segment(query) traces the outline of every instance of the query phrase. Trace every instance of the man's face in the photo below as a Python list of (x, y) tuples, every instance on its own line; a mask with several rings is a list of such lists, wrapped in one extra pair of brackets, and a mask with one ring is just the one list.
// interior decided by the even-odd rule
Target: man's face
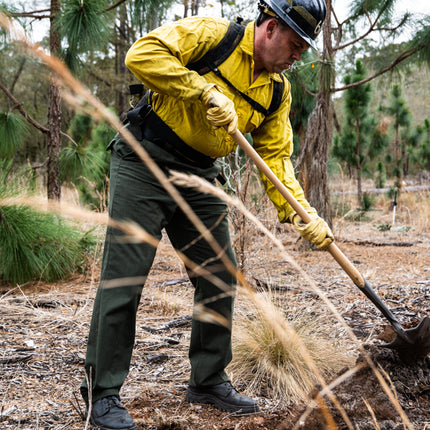
[(266, 33), (266, 42), (264, 51), (261, 54), (265, 69), (272, 73), (280, 73), (285, 70), (290, 68), (294, 62), (300, 60), (303, 52), (309, 48), (309, 44), (300, 37), (295, 31), (290, 28), (285, 28), (275, 21), (274, 24), (267, 26)]

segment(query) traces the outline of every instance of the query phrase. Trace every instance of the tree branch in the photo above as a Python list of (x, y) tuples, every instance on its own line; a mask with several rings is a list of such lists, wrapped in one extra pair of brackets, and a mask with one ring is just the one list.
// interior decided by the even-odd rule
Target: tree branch
[[(332, 50), (337, 51), (343, 49), (356, 43), (368, 36), (371, 32), (378, 30), (379, 29), (375, 29), (376, 25), (387, 7), (387, 3), (380, 11), (373, 23), (372, 22), (370, 17), (368, 13), (366, 11), (366, 15), (369, 21), (370, 25), (370, 26), (367, 31), (360, 36), (353, 40), (343, 45), (338, 45)], [(394, 27), (391, 31), (395, 31), (399, 26)]]
[(13, 82), (11, 86), (10, 92), (13, 93), (14, 88), (19, 78), (22, 73), (26, 61), (26, 57), (23, 57), (21, 60), (20, 65), (15, 75)]
[(66, 133), (65, 133), (62, 131), (60, 131), (60, 134), (71, 142), (72, 142), (75, 147), (78, 147), (79, 146), (77, 142), (70, 136)]
[(6, 14), (9, 16), (13, 18), (32, 18), (40, 20), (46, 18), (50, 18), (50, 14), (48, 15), (37, 15), (40, 13), (50, 12), (50, 9), (44, 9), (44, 10), (29, 12), (22, 12), (12, 13)]
[[(47, 134), (49, 130), (45, 127), (32, 118), (25, 110), (22, 105), (4, 85), (0, 81), (0, 88), (6, 95), (14, 104), (13, 109), (18, 109), (21, 114), (25, 117), (27, 121), (37, 129), (41, 131), (42, 133)], [(66, 133), (60, 131), (60, 134), (70, 141), (76, 146), (79, 146), (73, 139), (73, 138)]]
[(117, 3), (105, 9), (102, 13), (105, 13), (110, 11), (116, 8), (122, 4), (123, 3), (129, 0), (119, 0)]
[(45, 127), (33, 119), (26, 111), (21, 104), (5, 86), (0, 82), (0, 88), (6, 95), (14, 104), (14, 108), (17, 108), (21, 114), (25, 117), (28, 122), (43, 133), (46, 134), (48, 133), (48, 128)]
[(305, 85), (301, 80), (298, 75), (297, 73), (296, 75), (296, 79), (300, 86), (306, 94), (312, 97), (316, 97), (317, 95), (318, 94), (314, 93), (307, 89)]
[(336, 88), (331, 90), (332, 94), (333, 93), (346, 90), (355, 87), (359, 86), (368, 82), (383, 74), (392, 69), (400, 63), (414, 54), (424, 47), (424, 45), (420, 45), (419, 47), (407, 50), (402, 53), (397, 57), (394, 60), (391, 64), (382, 69), (378, 72), (372, 76), (361, 81), (355, 82), (340, 88)]

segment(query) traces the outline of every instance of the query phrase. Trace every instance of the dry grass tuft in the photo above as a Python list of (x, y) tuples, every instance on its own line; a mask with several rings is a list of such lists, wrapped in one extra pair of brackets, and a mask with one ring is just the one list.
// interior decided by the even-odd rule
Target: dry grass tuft
[[(311, 312), (284, 316), (299, 337), (290, 336), (285, 329), (285, 336), (280, 337), (274, 328), (285, 322), (273, 320), (282, 318), (280, 313), (272, 313), (269, 321), (267, 312), (262, 313), (262, 309), (256, 305), (251, 314), (237, 313), (237, 319), (233, 333), (233, 341), (234, 359), (229, 367), (229, 371), (238, 385), (244, 382), (250, 392), (281, 400), (287, 404), (299, 403), (308, 401), (310, 392), (316, 384), (320, 383), (319, 377), (314, 370), (308, 364), (301, 353), (301, 343), (306, 347), (307, 351), (321, 375), (325, 378), (332, 377), (343, 368), (352, 364), (353, 358), (342, 349), (335, 345), (335, 340), (329, 338), (329, 332), (334, 323), (325, 317), (316, 318)], [(270, 297), (262, 297), (263, 300), (270, 300)]]
[(160, 314), (164, 316), (176, 316), (182, 314), (184, 310), (187, 306), (182, 298), (164, 291), (155, 291), (148, 299), (147, 306), (156, 314)]

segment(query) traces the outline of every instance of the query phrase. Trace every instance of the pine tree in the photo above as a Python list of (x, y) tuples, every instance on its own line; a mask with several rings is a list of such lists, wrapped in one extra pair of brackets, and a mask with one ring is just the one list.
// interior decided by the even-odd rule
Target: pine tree
[(426, 118), (424, 121), (424, 125), (422, 129), (422, 134), (423, 132), (424, 137), (423, 141), (419, 150), (419, 164), (425, 169), (430, 170), (430, 120)]
[[(388, 43), (407, 26), (409, 21), (414, 19), (414, 38), (406, 44), (397, 45), (393, 56), (386, 56), (380, 67), (373, 75), (365, 79), (369, 81), (392, 70), (407, 59), (420, 58), (424, 61), (430, 61), (430, 16), (420, 20), (408, 13), (396, 21), (394, 17), (395, 7), (399, 2), (395, 0), (367, 0), (351, 1), (347, 19), (339, 20), (332, 0), (326, 0), (327, 13), (322, 32), (323, 50), (320, 59), (319, 89), (315, 95), (316, 105), (310, 117), (305, 141), (301, 147), (297, 163), (307, 176), (306, 181), (309, 185), (309, 192), (306, 196), (310, 202), (327, 221), (331, 221), (327, 180), (327, 170), (328, 154), (332, 144), (334, 115), (332, 100), (332, 95), (346, 90), (350, 86), (336, 87), (335, 70), (335, 59), (337, 54), (346, 50), (362, 56), (362, 45), (378, 33), (382, 44)], [(353, 86), (360, 86), (363, 82), (353, 82)], [(318, 157), (318, 163), (315, 163), (315, 157)]]
[[(369, 112), (369, 106), (371, 99), (371, 84), (367, 83), (359, 86), (352, 87), (345, 91), (344, 100), (344, 104), (346, 115), (346, 120), (341, 135), (335, 139), (333, 147), (333, 154), (339, 159), (354, 169), (356, 173), (357, 189), (357, 196), (358, 204), (361, 205), (363, 196), (362, 189), (362, 177), (363, 171), (367, 166), (368, 162), (373, 159), (382, 152), (387, 143), (386, 137), (380, 133), (378, 126), (374, 117)], [(354, 74), (344, 76), (344, 83), (347, 85), (364, 80), (366, 76), (366, 71), (360, 59), (356, 61)]]
[(397, 187), (400, 188), (403, 182), (403, 178), (407, 175), (409, 167), (409, 157), (414, 147), (417, 143), (418, 135), (414, 135), (411, 131), (412, 119), (411, 114), (402, 95), (401, 85), (397, 84), (392, 87), (390, 95), (390, 102), (388, 106), (381, 106), (380, 109), (392, 117), (393, 119), (392, 127), (394, 132), (393, 149), (395, 161), (394, 175), (395, 173)]

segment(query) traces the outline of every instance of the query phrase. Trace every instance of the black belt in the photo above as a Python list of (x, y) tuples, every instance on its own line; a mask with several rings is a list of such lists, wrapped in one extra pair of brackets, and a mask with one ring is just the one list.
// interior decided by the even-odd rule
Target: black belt
[(142, 127), (143, 138), (167, 150), (176, 154), (185, 159), (184, 161), (190, 162), (203, 168), (209, 168), (213, 166), (215, 159), (205, 155), (191, 147), (182, 140), (155, 112), (151, 109), (145, 117), (144, 123)]

